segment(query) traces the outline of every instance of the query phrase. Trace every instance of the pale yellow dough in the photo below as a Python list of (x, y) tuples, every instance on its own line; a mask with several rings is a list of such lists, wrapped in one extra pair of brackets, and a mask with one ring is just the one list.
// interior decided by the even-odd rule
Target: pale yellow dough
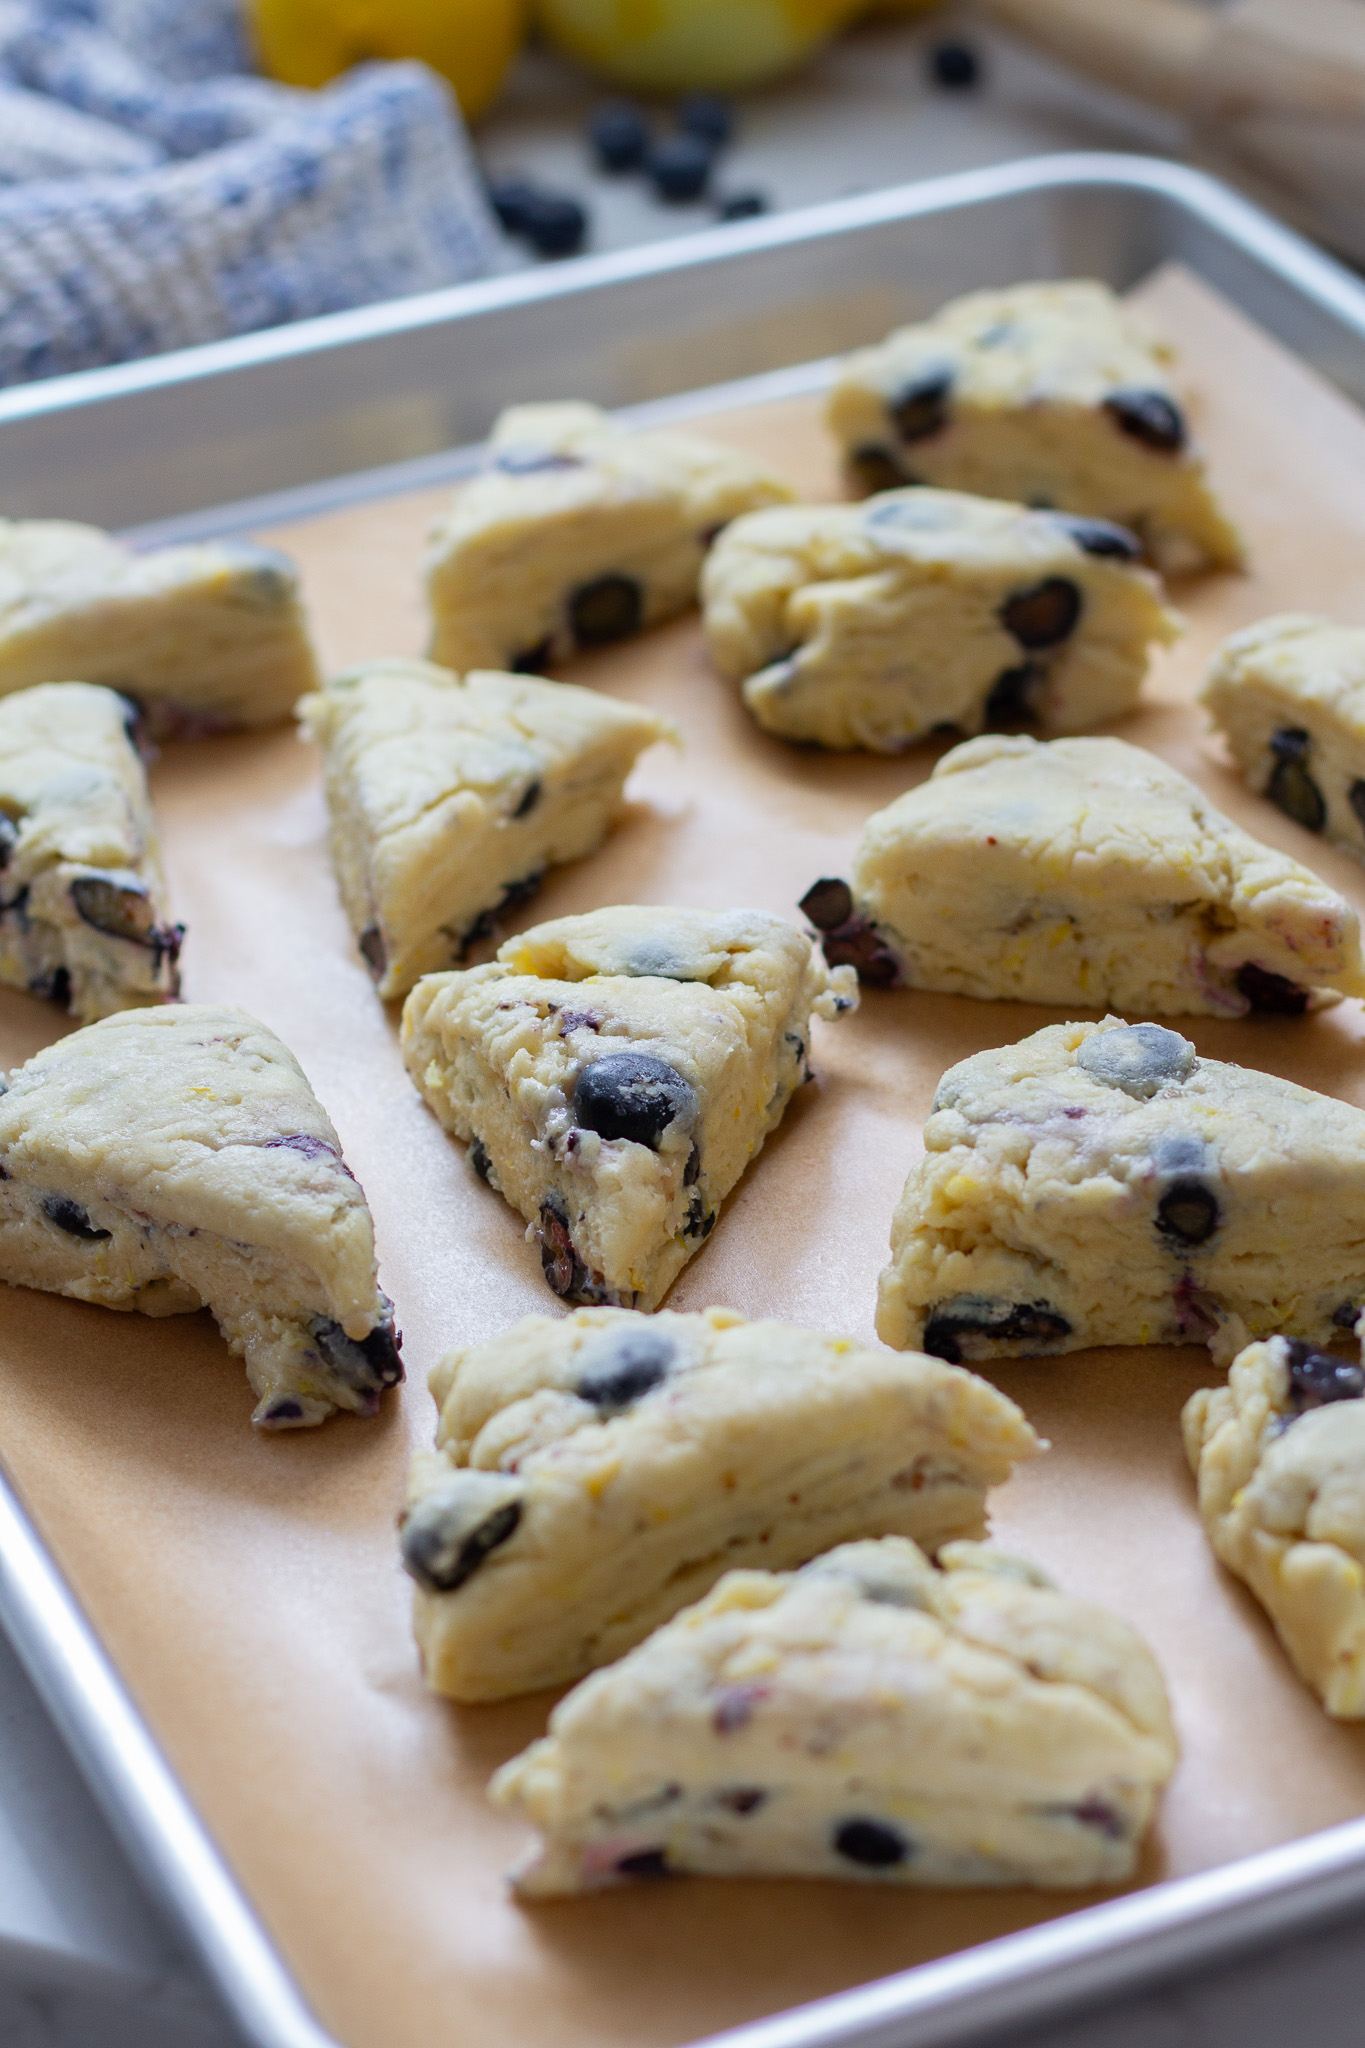
[(1164, 1026), (1110, 1018), (1099, 1024), (1059, 1024), (961, 1062), (943, 1075), (924, 1132), (925, 1155), (912, 1166), (891, 1225), (891, 1263), (881, 1275), (877, 1329), (884, 1342), (957, 1360), (1084, 1348), (1207, 1341), (1222, 1363), (1250, 1338), (1283, 1332), (1321, 1342), (1352, 1322), (1365, 1304), (1365, 1111), (1272, 1075), (1199, 1057), (1190, 1043)]
[(828, 424), (841, 444), (854, 486), (875, 490), (913, 481), (1115, 521), (1139, 534), (1151, 558), (1166, 572), (1241, 564), (1242, 541), (1209, 486), (1201, 456), (1190, 440), (1181, 397), (1172, 375), (1174, 355), (1103, 283), (1071, 280), (977, 292), (946, 304), (936, 315), (846, 359), (827, 404)]
[(944, 755), (928, 779), (867, 820), (853, 859), (850, 918), (823, 940), (829, 961), (858, 960), (872, 942), (895, 959), (903, 984), (981, 998), (1115, 1009), (1138, 1014), (1241, 1016), (1271, 1000), (1284, 1009), (1365, 992), (1358, 916), (1350, 904), (1309, 869), (1256, 839), (1213, 808), (1198, 787), (1148, 751), (1108, 737), (1037, 742), (1026, 736), (974, 738)]
[(0, 697), (0, 981), (64, 1003), (72, 1015), (87, 1023), (120, 1009), (174, 1000), (179, 990), (178, 959), (184, 927), (172, 921), (144, 768), (129, 732), (137, 707), (111, 690), (81, 683), (53, 683)]
[(408, 998), (403, 1015), (403, 1053), (413, 1080), (445, 1128), (470, 1148), (470, 1161), (526, 1218), (552, 1288), (570, 1300), (652, 1310), (710, 1232), (722, 1204), (808, 1074), (811, 1014), (829, 1018), (857, 1004), (856, 978), (848, 967), (831, 972), (800, 931), (766, 912), (622, 905), (547, 923), (505, 943), (490, 965), (423, 978)]
[(495, 1803), (528, 1819), (542, 1840), (513, 1876), (523, 1896), (555, 1896), (671, 1873), (832, 1878), (899, 1884), (1076, 1886), (1118, 1883), (1132, 1873), (1138, 1844), (1178, 1754), (1163, 1681), (1148, 1647), (1119, 1617), (1064, 1595), (1033, 1565), (975, 1542), (947, 1545), (937, 1570), (911, 1541), (895, 1535), (838, 1547), (792, 1575), (739, 1569), (614, 1666), (586, 1678), (551, 1713), (548, 1734), (497, 1772), (490, 1790)]
[(403, 997), (422, 974), (453, 965), (492, 927), (499, 908), (530, 895), (547, 866), (583, 857), (600, 843), (621, 807), (623, 783), (640, 751), (658, 740), (677, 737), (675, 727), (638, 706), (576, 686), (486, 670), (461, 677), (424, 661), (378, 660), (336, 678), (298, 707), (306, 731), (322, 748), (333, 862), (352, 927), (383, 998)]
[(266, 1428), (289, 1428), (320, 1422), (339, 1408), (373, 1415), (384, 1387), (403, 1377), (391, 1305), (377, 1285), (372, 1222), (362, 1191), (343, 1162), (338, 1136), (292, 1055), (274, 1034), (240, 1009), (213, 1004), (123, 1011), (60, 1040), (5, 1077), (0, 1098), (0, 1280), (159, 1317), (208, 1307), (259, 1398), (253, 1419)]
[(428, 1684), (460, 1700), (488, 1699), (568, 1682), (622, 1654), (735, 1566), (792, 1567), (851, 1537), (901, 1533), (928, 1549), (985, 1531), (985, 1492), (1042, 1447), (1018, 1408), (983, 1381), (957, 1367), (718, 1309), (643, 1319), (627, 1310), (594, 1308), (559, 1319), (529, 1315), (501, 1336), (450, 1352), (430, 1375), (440, 1414), (436, 1450), (414, 1458), (403, 1535), (404, 1562), (416, 1583), (414, 1622)]
[(287, 716), (296, 700), (319, 682), (292, 563), (278, 551), (239, 541), (216, 541), (133, 554), (99, 528), (52, 520), (0, 521), (0, 693), (73, 678), (109, 686), (136, 699), (156, 737), (175, 737), (231, 727), (268, 724)]
[(789, 739), (892, 753), (938, 730), (973, 731), (1031, 720), (1048, 733), (1069, 733), (1123, 715), (1135, 706), (1152, 646), (1175, 639), (1181, 622), (1163, 603), (1157, 579), (1137, 563), (1131, 535), (1098, 554), (1060, 516), (947, 490), (887, 491), (865, 504), (775, 508), (740, 517), (718, 540), (703, 571), (704, 630), (720, 674), (740, 684), (743, 700), (760, 725)]
[[(1200, 1513), (1214, 1553), (1246, 1583), (1265, 1608), (1297, 1670), (1335, 1717), (1365, 1719), (1365, 1398), (1365, 1376), (1354, 1362), (1278, 1336), (1252, 1345), (1235, 1358), (1226, 1388), (1199, 1390), (1187, 1403), (1183, 1418), (1187, 1454), (1197, 1478)], [(1324, 1405), (1316, 1405), (1324, 1377), (1336, 1384)]]
[(537, 668), (674, 616), (695, 602), (702, 561), (717, 531), (740, 513), (795, 497), (787, 482), (741, 451), (687, 434), (629, 432), (591, 404), (567, 403), (515, 406), (502, 414), (491, 434), (489, 468), (459, 491), (450, 512), (433, 530), (427, 567), (432, 659), (451, 668)]

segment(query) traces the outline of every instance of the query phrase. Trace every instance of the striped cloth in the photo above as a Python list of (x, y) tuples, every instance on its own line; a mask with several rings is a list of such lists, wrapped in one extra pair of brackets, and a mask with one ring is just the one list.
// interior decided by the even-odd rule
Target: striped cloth
[(239, 0), (0, 0), (0, 386), (127, 359), (476, 277), (497, 266), (499, 239), (455, 102), (444, 82), (420, 64), (367, 64), (319, 93), (299, 92), (250, 75)]

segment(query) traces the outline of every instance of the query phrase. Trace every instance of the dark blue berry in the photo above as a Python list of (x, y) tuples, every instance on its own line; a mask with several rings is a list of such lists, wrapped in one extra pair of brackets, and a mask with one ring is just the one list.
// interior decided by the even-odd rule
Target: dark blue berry
[(717, 201), (717, 214), (722, 221), (730, 222), (759, 216), (769, 211), (770, 203), (763, 193), (753, 190), (734, 192)]
[(598, 1356), (584, 1368), (575, 1388), (577, 1395), (606, 1415), (623, 1412), (663, 1382), (676, 1358), (676, 1344), (664, 1333), (646, 1326), (610, 1337)]
[(711, 174), (713, 151), (706, 141), (697, 135), (684, 133), (661, 140), (651, 149), (647, 162), (648, 172), (661, 198), (670, 203), (682, 203), (699, 198), (704, 192)]
[(1067, 639), (1074, 630), (1082, 611), (1081, 593), (1075, 583), (1065, 577), (1050, 577), (1012, 596), (1000, 607), (998, 615), (1003, 626), (1022, 646), (1031, 650), (1052, 647)]
[(837, 1852), (852, 1862), (871, 1868), (891, 1868), (906, 1861), (910, 1853), (910, 1844), (898, 1830), (882, 1822), (860, 1818), (844, 1821), (837, 1829), (834, 1836), (834, 1846)]
[(930, 52), (929, 68), (932, 81), (942, 88), (956, 91), (974, 89), (981, 81), (981, 64), (976, 52), (968, 45), (946, 40), (935, 45)]
[(706, 140), (714, 149), (726, 144), (732, 137), (734, 122), (732, 107), (723, 97), (712, 93), (698, 92), (684, 96), (676, 108), (679, 129)]
[(109, 1230), (94, 1226), (86, 1209), (71, 1199), (57, 1195), (43, 1197), (41, 1205), (45, 1214), (54, 1225), (68, 1234), (87, 1242), (107, 1240), (113, 1235)]
[(1123, 389), (1112, 392), (1104, 401), (1105, 408), (1123, 432), (1156, 452), (1173, 453), (1183, 449), (1186, 437), (1185, 423), (1179, 408), (1162, 393), (1143, 390)]
[(648, 122), (638, 108), (626, 102), (616, 102), (599, 108), (590, 119), (588, 132), (599, 166), (608, 173), (620, 173), (637, 168), (645, 159), (650, 139)]
[(698, 1104), (693, 1088), (675, 1068), (652, 1055), (638, 1052), (607, 1053), (581, 1070), (574, 1091), (574, 1110), (579, 1124), (608, 1140), (627, 1140), (656, 1149), (665, 1130), (675, 1121), (695, 1119)]

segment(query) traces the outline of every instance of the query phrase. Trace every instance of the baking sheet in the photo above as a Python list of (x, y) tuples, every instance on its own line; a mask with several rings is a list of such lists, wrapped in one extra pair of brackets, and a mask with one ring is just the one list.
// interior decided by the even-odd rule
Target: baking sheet
[[(186, 995), (243, 1002), (292, 1045), (336, 1122), (375, 1211), (383, 1278), (399, 1306), (411, 1379), (380, 1420), (263, 1440), (247, 1428), (250, 1393), (206, 1316), (150, 1322), (16, 1290), (5, 1295), (0, 1333), (0, 1450), (32, 1513), (183, 1781), (322, 2019), (351, 2048), (663, 2048), (1086, 1904), (1097, 1894), (952, 1894), (799, 1884), (669, 1884), (526, 1910), (509, 1902), (500, 1875), (524, 1838), (481, 1797), (488, 1772), (541, 1729), (550, 1697), (462, 1710), (422, 1693), (392, 1532), (409, 1445), (431, 1438), (425, 1371), (445, 1347), (552, 1305), (518, 1217), (473, 1177), (416, 1099), (336, 904), (313, 751), (277, 732), (171, 748), (153, 773), (173, 890), (188, 924)], [(995, 1531), (1145, 1630), (1169, 1674), (1185, 1753), (1140, 1877), (1144, 1881), (1204, 1868), (1365, 1811), (1365, 1732), (1330, 1725), (1290, 1672), (1257, 1608), (1208, 1561), (1175, 1426), (1187, 1391), (1217, 1377), (1203, 1352), (1108, 1351), (991, 1368), (1055, 1445), (996, 1498)], [(1172, 270), (1140, 294), (1183, 347), (1219, 482), (1251, 541), (1255, 571), (1180, 589), (1191, 632), (1154, 672), (1148, 708), (1121, 729), (1193, 775), (1232, 816), (1309, 861), (1365, 908), (1362, 871), (1240, 788), (1186, 706), (1211, 643), (1274, 608), (1321, 608), (1365, 624), (1365, 418), (1191, 278)], [(679, 1309), (714, 1303), (870, 1336), (889, 1219), (936, 1079), (950, 1061), (1056, 1020), (1057, 1012), (897, 992), (866, 997), (860, 1016), (816, 1036), (817, 1073), (669, 1299)], [(891, 761), (796, 752), (761, 734), (707, 667), (692, 620), (578, 662), (573, 676), (664, 709), (684, 727), (686, 754), (652, 753), (635, 776), (633, 811), (601, 854), (552, 876), (522, 924), (616, 900), (755, 904), (787, 914), (814, 876), (843, 869), (864, 815), (928, 772), (930, 749)], [(419, 649), (423, 637), (415, 562), (441, 490), (363, 507), (268, 535), (300, 559), (327, 662)], [(1183, 1022), (1204, 1053), (1262, 1066), (1365, 1105), (1362, 1011), (1354, 1003), (1305, 1021)], [(809, 400), (717, 416), (705, 429), (770, 456), (811, 496), (834, 492), (833, 459)], [(54, 1035), (51, 1010), (0, 991), (0, 1059), (11, 1065)]]

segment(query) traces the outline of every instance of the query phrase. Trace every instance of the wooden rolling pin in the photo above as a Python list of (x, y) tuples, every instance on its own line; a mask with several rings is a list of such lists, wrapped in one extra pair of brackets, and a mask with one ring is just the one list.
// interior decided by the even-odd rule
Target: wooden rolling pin
[(1238, 0), (1214, 10), (1182, 0), (981, 0), (988, 15), (1072, 66), (1109, 85), (1187, 116), (1199, 142), (1284, 194), (1301, 223), (1343, 251), (1365, 261), (1365, 0)]

